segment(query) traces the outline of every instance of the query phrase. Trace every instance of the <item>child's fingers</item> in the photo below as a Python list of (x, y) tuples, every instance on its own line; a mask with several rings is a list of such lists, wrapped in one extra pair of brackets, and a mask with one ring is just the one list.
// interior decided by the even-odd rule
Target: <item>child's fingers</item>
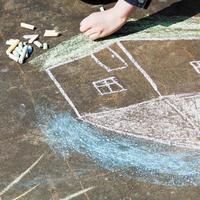
[(91, 27), (86, 25), (85, 27), (85, 25), (81, 25), (80, 28), (80, 32), (84, 32), (88, 31)]
[(97, 18), (97, 13), (93, 13), (91, 14), (80, 22), (80, 31), (83, 32), (87, 31), (89, 29), (95, 25), (96, 21), (95, 19)]
[(91, 21), (90, 16), (81, 21), (80, 26), (80, 30), (81, 32), (85, 32), (90, 29), (92, 25)]
[(80, 22), (80, 26), (84, 26), (85, 23), (88, 17), (84, 19)]
[(85, 32), (84, 33), (85, 36), (89, 36), (93, 34), (100, 32), (94, 28), (91, 28)]
[(91, 28), (90, 23), (86, 21), (87, 18), (83, 20), (80, 24), (80, 30), (81, 32), (85, 32)]
[(97, 32), (97, 33), (92, 34), (88, 37), (92, 40), (94, 40), (99, 39), (101, 34), (99, 33), (101, 32)]

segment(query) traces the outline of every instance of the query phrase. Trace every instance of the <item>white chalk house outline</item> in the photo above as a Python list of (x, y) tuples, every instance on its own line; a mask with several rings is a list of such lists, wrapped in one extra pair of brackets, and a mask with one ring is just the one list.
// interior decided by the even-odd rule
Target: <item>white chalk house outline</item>
[(118, 81), (116, 77), (110, 77), (108, 78), (97, 81), (95, 81), (94, 80), (93, 85), (101, 96), (122, 92), (128, 90), (124, 88)]
[(200, 74), (200, 61), (191, 61), (190, 63), (193, 67), (195, 71), (199, 74)]
[(58, 89), (62, 95), (74, 111), (78, 118), (81, 119), (82, 116), (81, 115), (76, 107), (70, 98), (64, 90), (60, 84), (56, 79), (54, 75), (52, 73), (50, 69), (47, 69), (45, 70)]
[[(123, 112), (130, 108), (130, 109), (135, 108), (139, 106), (148, 104), (148, 103), (152, 104), (154, 102), (160, 101), (160, 102), (164, 101), (171, 109), (175, 111), (180, 118), (182, 118), (187, 125), (191, 127), (190, 131), (193, 137), (200, 138), (200, 133), (199, 126), (192, 119), (179, 108), (173, 101), (177, 97), (182, 98), (182, 95), (175, 95), (163, 96), (160, 92), (158, 87), (155, 82), (133, 57), (124, 46), (121, 42), (116, 42), (119, 47), (125, 54), (131, 62), (133, 67), (137, 69), (143, 76), (152, 88), (158, 95), (159, 98), (153, 99), (149, 101), (143, 102), (138, 104), (134, 104), (126, 107), (117, 108), (117, 109), (113, 108), (108, 111), (104, 111), (96, 113), (85, 113), (81, 114), (76, 107), (73, 102), (56, 79), (52, 73), (51, 70), (63, 65), (63, 63), (59, 65), (54, 66), (50, 68), (46, 69), (46, 71), (49, 76), (57, 87), (60, 92), (71, 107), (74, 111), (79, 119), (86, 122), (103, 129), (113, 131), (120, 134), (124, 134), (132, 136), (138, 138), (149, 140), (169, 145), (173, 145), (186, 148), (193, 149), (200, 149), (200, 141), (195, 143), (192, 139), (189, 142), (187, 137), (180, 141), (168, 141), (147, 135), (137, 134), (133, 133), (136, 131), (130, 132), (126, 131), (122, 131), (112, 127), (105, 123), (101, 124), (93, 121), (95, 119), (102, 115), (102, 117), (105, 113), (109, 113), (112, 116), (115, 116), (111, 113), (116, 112)], [(200, 93), (188, 94), (196, 98), (200, 98)], [(98, 84), (97, 82), (96, 89), (98, 90)], [(99, 93), (103, 95), (103, 94), (99, 89)], [(188, 137), (188, 132), (187, 135)]]
[[(126, 55), (133, 65), (133, 67), (136, 67), (139, 72), (140, 70), (140, 72), (151, 86), (153, 89), (158, 95), (159, 97), (163, 96), (161, 95), (156, 84), (153, 80), (147, 73), (139, 64), (128, 51), (121, 42), (118, 42), (116, 43), (122, 51)], [(79, 119), (83, 119), (86, 114), (82, 115), (78, 110), (73, 102), (62, 87), (60, 83), (57, 81), (55, 77), (51, 71), (52, 70), (58, 67), (64, 65), (62, 64), (58, 65), (57, 65), (50, 68), (46, 69), (45, 70), (51, 79), (57, 87), (60, 92), (65, 99), (74, 111)], [(119, 85), (117, 86), (121, 87), (121, 90), (124, 91), (126, 90), (123, 86), (118, 83)], [(96, 85), (96, 88), (100, 95), (101, 94), (103, 93), (99, 90), (98, 89)], [(95, 87), (95, 85), (93, 82), (93, 86)], [(110, 91), (112, 91), (111, 88)]]
[(106, 65), (102, 62), (93, 54), (92, 53), (91, 57), (99, 66), (103, 68), (108, 72), (116, 71), (124, 69), (128, 67), (128, 65), (122, 57), (115, 51), (109, 47), (105, 48), (108, 49), (111, 53), (112, 58), (117, 58), (122, 64), (122, 66), (117, 68), (113, 68), (109, 66)]

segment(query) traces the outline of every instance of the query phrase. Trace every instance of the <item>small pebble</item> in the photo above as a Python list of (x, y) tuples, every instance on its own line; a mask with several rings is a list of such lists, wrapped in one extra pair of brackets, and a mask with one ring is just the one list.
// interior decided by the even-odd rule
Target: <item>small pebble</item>
[(0, 72), (2, 73), (6, 73), (10, 70), (7, 68), (3, 68), (5, 69), (1, 69)]

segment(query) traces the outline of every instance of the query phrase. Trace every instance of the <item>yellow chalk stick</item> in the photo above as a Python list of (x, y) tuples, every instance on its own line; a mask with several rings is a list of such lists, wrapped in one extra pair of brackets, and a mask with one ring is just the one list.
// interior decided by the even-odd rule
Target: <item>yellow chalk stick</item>
[(15, 49), (20, 42), (21, 41), (17, 39), (7, 50), (6, 53), (8, 55)]

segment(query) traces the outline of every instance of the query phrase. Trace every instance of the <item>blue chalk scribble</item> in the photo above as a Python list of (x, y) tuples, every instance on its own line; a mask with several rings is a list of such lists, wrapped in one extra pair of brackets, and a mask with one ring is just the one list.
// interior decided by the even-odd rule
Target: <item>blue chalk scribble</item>
[(114, 133), (109, 134), (92, 126), (91, 125), (78, 120), (73, 117), (68, 113), (62, 114), (53, 114), (53, 116), (48, 119), (48, 125), (40, 124), (40, 126), (47, 139), (49, 145), (66, 159), (74, 152), (84, 155), (91, 159), (107, 170), (116, 171), (125, 176), (132, 176), (137, 178), (142, 181), (146, 181), (152, 183), (173, 186), (200, 185), (200, 152), (185, 149), (173, 150), (166, 145), (157, 144), (152, 142), (144, 141), (136, 139), (133, 137), (120, 136)]

